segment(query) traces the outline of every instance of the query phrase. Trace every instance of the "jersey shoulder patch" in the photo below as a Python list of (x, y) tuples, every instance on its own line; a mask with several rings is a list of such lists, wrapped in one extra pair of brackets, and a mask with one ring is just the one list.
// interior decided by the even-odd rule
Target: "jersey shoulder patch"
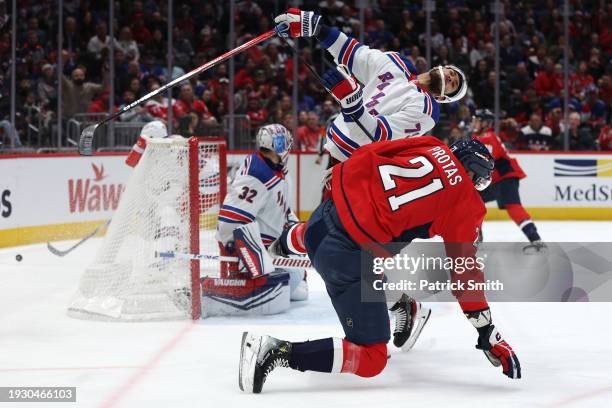
[(262, 156), (258, 153), (253, 153), (245, 158), (240, 174), (246, 176), (250, 176), (258, 180), (269, 190), (274, 187), (284, 179), (278, 173), (271, 169)]
[(418, 74), (416, 69), (410, 60), (406, 58), (397, 52), (385, 52), (385, 54), (391, 61), (404, 75), (408, 81), (415, 79)]

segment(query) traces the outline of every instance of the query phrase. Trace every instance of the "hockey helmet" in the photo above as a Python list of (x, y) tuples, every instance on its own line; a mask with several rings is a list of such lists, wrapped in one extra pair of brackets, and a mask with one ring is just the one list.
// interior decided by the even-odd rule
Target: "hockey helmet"
[(290, 131), (282, 125), (278, 124), (270, 124), (259, 128), (256, 138), (258, 147), (270, 150), (278, 154), (281, 158), (284, 161), (288, 154), (293, 142), (293, 138)]
[(473, 122), (478, 121), (478, 129), (476, 129), (476, 123), (472, 123), (472, 128), (476, 131), (482, 131), (492, 127), (493, 123), (495, 119), (495, 115), (488, 109), (477, 109), (473, 116)]
[(156, 120), (147, 123), (143, 127), (140, 132), (142, 137), (149, 138), (164, 138), (168, 136), (166, 125), (160, 121)]
[[(440, 96), (437, 96), (436, 99), (439, 103), (450, 103), (455, 102), (461, 99), (466, 95), (468, 86), (466, 77), (463, 71), (459, 68), (453, 65), (447, 65), (443, 66), (441, 65), (434, 68), (439, 70), (440, 75), (441, 79), (441, 91)], [(445, 83), (444, 68), (450, 69), (456, 72), (459, 78), (459, 84), (457, 90), (451, 94), (445, 94)]]
[(466, 138), (462, 138), (452, 144), (450, 149), (460, 162), (467, 172), (472, 172), (472, 181), (475, 187), (478, 191), (482, 191), (486, 189), (491, 182), (494, 165), (494, 160), (485, 145), (476, 139)]

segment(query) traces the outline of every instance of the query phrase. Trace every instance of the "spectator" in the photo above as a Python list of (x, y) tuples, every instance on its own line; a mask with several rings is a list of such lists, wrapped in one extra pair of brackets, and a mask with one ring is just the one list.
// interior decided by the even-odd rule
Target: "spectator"
[(335, 116), (337, 114), (338, 110), (336, 106), (336, 103), (329, 97), (327, 98), (326, 98), (321, 106), (320, 113), (321, 121), (324, 123), (328, 123), (331, 117)]
[(132, 37), (132, 33), (130, 27), (125, 26), (121, 29), (119, 37), (118, 46), (125, 54), (128, 61), (138, 61), (140, 57), (138, 46), (136, 42)]
[(209, 111), (206, 105), (202, 101), (195, 98), (192, 85), (187, 82), (180, 87), (179, 97), (173, 106), (173, 113), (178, 123), (181, 134), (192, 135), (196, 132), (201, 131), (206, 127), (210, 127), (216, 125), (217, 121)]
[[(167, 121), (168, 111), (168, 105), (174, 106), (175, 102), (173, 98), (170, 104), (169, 104), (167, 99), (161, 94), (157, 95), (145, 103), (145, 107), (148, 113), (155, 118), (160, 119), (165, 122)], [(151, 92), (155, 91), (155, 90), (160, 88), (159, 82), (153, 82), (149, 90)]]
[(119, 47), (119, 45), (114, 38), (107, 35), (107, 25), (103, 22), (99, 22), (96, 27), (96, 35), (91, 38), (88, 43), (87, 48), (88, 53), (98, 62), (102, 59), (102, 54), (103, 50), (109, 48), (111, 41), (114, 41), (114, 47)]
[(538, 73), (535, 79), (535, 89), (538, 97), (544, 97), (548, 99), (559, 96), (562, 88), (559, 83), (557, 73), (555, 73), (555, 65), (553, 61), (550, 57), (546, 57), (544, 61), (544, 69), (539, 72)]
[(589, 128), (581, 125), (581, 119), (580, 114), (576, 112), (572, 112), (569, 116), (568, 120), (569, 124), (569, 140), (570, 150), (578, 151), (585, 150), (596, 150), (595, 138), (593, 137)]
[(261, 95), (255, 92), (251, 92), (248, 96), (247, 109), (246, 114), (249, 119), (251, 129), (257, 129), (263, 125), (264, 125), (268, 117), (268, 113), (266, 109), (261, 106)]
[[(124, 122), (148, 122), (156, 119), (150, 114), (145, 106), (138, 106), (134, 108), (121, 115), (120, 116), (120, 120)], [(126, 90), (123, 94), (122, 99), (123, 103), (120, 105), (119, 109), (123, 108), (136, 100), (135, 94), (131, 90)]]
[(70, 80), (62, 75), (63, 106), (63, 114), (65, 118), (69, 118), (75, 115), (75, 114), (87, 112), (89, 106), (95, 95), (101, 93), (104, 87), (103, 85), (91, 82), (85, 82), (85, 69), (81, 67), (73, 69)]
[(37, 97), (40, 102), (41, 108), (46, 109), (53, 110), (57, 101), (57, 85), (54, 67), (50, 64), (45, 64), (42, 68), (42, 75), (37, 85)]
[(605, 151), (612, 151), (612, 126), (608, 125), (608, 126), (603, 127), (599, 135), (598, 141), (600, 150)]
[(306, 124), (297, 129), (294, 148), (296, 150), (308, 152), (318, 152), (320, 140), (324, 133), (324, 129), (319, 122), (319, 117), (317, 113), (313, 111), (307, 112)]
[(10, 121), (6, 120), (0, 120), (0, 147), (7, 145), (17, 147), (21, 147), (23, 146), (15, 127)]
[(587, 88), (587, 97), (582, 106), (582, 112), (587, 121), (588, 125), (594, 128), (604, 125), (607, 114), (607, 108), (605, 104), (598, 96), (598, 89), (594, 85)]
[(551, 150), (556, 146), (553, 138), (551, 129), (543, 125), (542, 118), (539, 114), (534, 114), (530, 115), (529, 124), (521, 129), (521, 133), (519, 137), (519, 144), (520, 148), (527, 150), (541, 151), (544, 150)]
[[(107, 90), (105, 90), (94, 99), (89, 106), (87, 112), (90, 113), (109, 113), (109, 96), (110, 92)], [(113, 108), (113, 112), (117, 112), (117, 107), (116, 104)]]

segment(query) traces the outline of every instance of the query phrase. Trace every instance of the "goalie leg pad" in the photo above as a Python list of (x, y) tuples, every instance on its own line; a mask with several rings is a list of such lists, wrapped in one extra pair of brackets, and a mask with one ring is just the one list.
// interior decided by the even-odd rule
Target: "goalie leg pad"
[(289, 275), (285, 273), (274, 273), (253, 279), (240, 279), (206, 278), (202, 279), (202, 316), (249, 315), (266, 315), (282, 313), (290, 307)]

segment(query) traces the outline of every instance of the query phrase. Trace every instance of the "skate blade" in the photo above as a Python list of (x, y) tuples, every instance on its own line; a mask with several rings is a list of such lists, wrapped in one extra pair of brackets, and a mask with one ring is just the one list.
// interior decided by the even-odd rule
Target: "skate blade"
[(402, 352), (407, 352), (411, 350), (418, 339), (423, 329), (427, 323), (430, 317), (431, 313), (431, 309), (421, 307), (417, 319), (415, 319), (415, 323), (418, 324), (415, 329), (414, 326), (410, 336), (406, 342), (401, 348)]
[(261, 337), (248, 332), (243, 332), (241, 344), (241, 349), (239, 367), (239, 387), (243, 392), (253, 393), (254, 381), (254, 374), (257, 360), (257, 356), (261, 347)]

